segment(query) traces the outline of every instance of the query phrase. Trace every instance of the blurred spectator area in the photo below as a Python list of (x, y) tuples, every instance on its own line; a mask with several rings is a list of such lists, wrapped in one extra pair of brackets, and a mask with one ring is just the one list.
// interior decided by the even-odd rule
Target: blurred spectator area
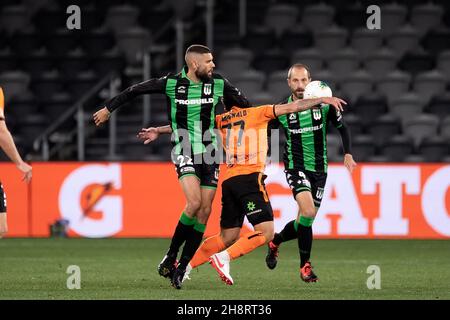
[[(349, 106), (343, 117), (352, 130), (354, 156), (357, 161), (440, 162), (450, 159), (450, 3), (443, 0), (431, 1), (376, 1), (382, 12), (381, 30), (366, 29), (367, 5), (376, 4), (369, 0), (355, 1), (333, 0), (326, 1), (262, 0), (247, 0), (247, 33), (242, 37), (239, 28), (239, 1), (216, 1), (214, 22), (214, 56), (217, 70), (243, 91), (254, 104), (278, 103), (290, 94), (286, 81), (288, 67), (296, 62), (309, 65), (313, 79), (322, 80), (330, 85), (335, 95), (348, 100)], [(10, 127), (21, 152), (28, 152), (33, 138), (37, 136), (85, 93), (111, 71), (117, 71), (122, 76), (122, 88), (142, 80), (142, 51), (150, 45), (163, 47), (170, 52), (154, 56), (151, 73), (155, 78), (175, 71), (175, 32), (173, 27), (161, 30), (176, 14), (172, 1), (140, 0), (133, 1), (109, 0), (88, 1), (50, 0), (3, 0), (0, 5), (0, 84), (6, 93), (6, 113)], [(143, 147), (134, 136), (142, 125), (142, 98), (138, 98), (118, 112), (118, 160), (169, 160), (170, 144), (167, 136), (148, 147)], [(204, 13), (205, 1), (193, 1), (192, 23), (186, 23), (186, 43), (205, 43), (205, 23), (196, 10)], [(91, 130), (87, 141), (86, 160), (102, 160), (108, 151), (108, 130)], [(153, 95), (151, 101), (151, 125), (167, 124), (166, 102), (165, 97)], [(72, 4), (78, 4), (82, 11), (82, 29), (70, 31), (66, 27), (66, 7)], [(341, 139), (336, 130), (330, 129), (328, 153), (331, 161), (342, 161)], [(59, 156), (61, 160), (75, 159), (74, 147)], [(152, 42), (157, 34), (157, 43)]]

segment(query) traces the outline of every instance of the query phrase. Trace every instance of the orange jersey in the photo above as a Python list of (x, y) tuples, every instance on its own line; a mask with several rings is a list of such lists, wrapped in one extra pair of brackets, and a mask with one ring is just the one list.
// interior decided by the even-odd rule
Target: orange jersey
[(234, 107), (229, 111), (223, 114), (216, 116), (216, 123), (221, 135), (223, 144), (226, 154), (227, 170), (225, 174), (224, 180), (239, 175), (244, 175), (259, 172), (264, 172), (268, 150), (267, 127), (269, 121), (276, 118), (273, 105), (258, 106), (260, 107), (244, 108)]
[(0, 117), (4, 117), (4, 96), (2, 88), (0, 86)]

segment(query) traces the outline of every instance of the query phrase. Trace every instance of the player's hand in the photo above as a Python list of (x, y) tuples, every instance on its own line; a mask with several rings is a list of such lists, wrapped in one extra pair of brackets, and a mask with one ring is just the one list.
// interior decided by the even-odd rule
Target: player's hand
[(103, 123), (109, 120), (111, 112), (105, 107), (93, 114), (93, 118), (96, 126), (100, 126)]
[(357, 164), (354, 160), (352, 156), (352, 155), (347, 153), (344, 157), (344, 163), (345, 167), (349, 170), (350, 173), (352, 173), (354, 169), (357, 165)]
[(21, 162), (21, 163), (17, 165), (17, 167), (24, 175), (22, 179), (22, 181), (27, 181), (25, 182), (29, 183), (32, 177), (32, 167), (26, 163), (25, 162)]
[(347, 102), (339, 98), (335, 97), (326, 97), (322, 98), (324, 104), (328, 104), (333, 106), (337, 111), (343, 111), (343, 105), (347, 105)]
[(158, 138), (160, 134), (157, 127), (151, 127), (149, 128), (142, 128), (140, 132), (138, 133), (137, 137), (145, 142), (144, 143), (144, 144), (148, 144), (152, 142)]

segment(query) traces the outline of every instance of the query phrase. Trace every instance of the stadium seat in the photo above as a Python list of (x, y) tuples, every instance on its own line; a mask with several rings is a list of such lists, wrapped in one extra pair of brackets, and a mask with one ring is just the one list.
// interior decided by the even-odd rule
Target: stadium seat
[(265, 79), (265, 74), (259, 71), (249, 69), (243, 72), (238, 75), (234, 78), (234, 84), (237, 88), (241, 89), (244, 94), (250, 99), (255, 96), (263, 90), (263, 86)]
[(66, 26), (66, 20), (68, 16), (66, 12), (66, 6), (64, 9), (60, 6), (56, 5), (51, 5), (45, 7), (38, 11), (36, 15), (32, 19), (36, 28), (40, 34), (46, 35), (50, 35), (56, 30), (62, 27)]
[(82, 96), (88, 92), (98, 81), (98, 76), (95, 72), (91, 70), (86, 70), (88, 71), (83, 71), (76, 74), (75, 77), (71, 77), (67, 84), (68, 89), (72, 95), (78, 98)]
[(446, 51), (442, 51), (438, 56), (437, 61), (437, 65), (436, 69), (440, 71), (446, 78), (448, 83), (450, 80), (450, 50), (444, 50)]
[(360, 56), (364, 59), (377, 50), (382, 46), (383, 40), (381, 32), (378, 30), (370, 30), (365, 27), (354, 29), (351, 39), (351, 46), (357, 51)]
[[(38, 109), (38, 102), (35, 95), (28, 89), (20, 94), (15, 96), (11, 99), (8, 99), (8, 95), (5, 91), (6, 96), (4, 97), (11, 101), (9, 101), (5, 110), (7, 117), (11, 114), (13, 114), (20, 117), (21, 115), (37, 113)], [(9, 119), (8, 124), (9, 126)]]
[(42, 44), (39, 36), (39, 33), (35, 32), (32, 28), (27, 28), (29, 29), (19, 31), (14, 34), (13, 39), (10, 43), (11, 48), (16, 55), (20, 56), (29, 55), (33, 51), (39, 48)]
[(413, 7), (411, 11), (410, 20), (412, 24), (416, 29), (419, 35), (424, 35), (430, 30), (436, 27), (441, 23), (443, 15), (444, 10), (443, 10), (442, 6), (436, 4), (431, 2), (427, 2), (426, 4), (417, 5)]
[(367, 7), (363, 6), (359, 1), (355, 3), (350, 5), (345, 6), (341, 6), (336, 13), (336, 20), (339, 25), (349, 30), (351, 30), (362, 27), (366, 28), (366, 21), (367, 17), (366, 12)]
[(29, 13), (26, 7), (22, 5), (13, 5), (9, 6), (5, 6), (1, 11), (0, 20), (0, 29), (5, 31), (7, 35), (11, 35), (16, 32), (26, 29), (30, 24)]
[(405, 158), (404, 158), (403, 162), (408, 163), (417, 163), (421, 164), (421, 163), (425, 162), (425, 158), (421, 155), (415, 154), (411, 154), (413, 155), (410, 155)]
[(291, 65), (297, 63), (301, 63), (305, 65), (310, 69), (311, 74), (312, 78), (316, 72), (322, 69), (323, 65), (323, 58), (318, 50), (314, 47), (311, 48), (298, 50), (293, 53), (291, 61)]
[[(256, 106), (272, 104), (277, 103), (281, 101), (281, 99), (276, 99), (273, 95), (268, 92), (264, 91), (263, 91), (256, 93), (249, 97), (251, 103)], [(289, 94), (285, 96), (286, 98)]]
[(124, 58), (120, 52), (117, 47), (112, 49), (105, 52), (101, 55), (94, 58), (93, 61), (94, 61), (93, 66), (95, 70), (101, 77), (113, 71), (118, 72), (123, 69), (126, 63)]
[(42, 108), (45, 114), (51, 121), (55, 120), (60, 117), (63, 113), (69, 109), (74, 101), (72, 96), (67, 92), (61, 91), (63, 92), (57, 92), (49, 97), (45, 97), (45, 100), (42, 101)]
[(32, 83), (31, 88), (37, 97), (41, 99), (47, 99), (54, 94), (63, 90), (64, 86), (62, 75), (56, 70), (52, 70), (43, 73)]
[(360, 65), (359, 57), (357, 52), (353, 49), (351, 47), (347, 47), (338, 51), (329, 57), (327, 60), (328, 67), (331, 72), (337, 74), (344, 77), (347, 75), (352, 73), (358, 69)]
[(18, 61), (16, 55), (11, 52), (10, 48), (6, 47), (8, 48), (6, 48), (2, 50), (0, 48), (0, 73), (16, 70)]
[(382, 145), (381, 150), (382, 154), (389, 158), (389, 161), (396, 162), (402, 162), (408, 156), (413, 152), (414, 148), (412, 139), (406, 136), (402, 135), (396, 135), (386, 139), (385, 143)]
[(116, 34), (124, 30), (129, 29), (136, 26), (138, 17), (139, 11), (136, 7), (129, 5), (116, 5), (118, 6), (113, 6), (109, 8), (105, 20), (105, 25)]
[(400, 61), (398, 67), (402, 70), (410, 73), (413, 75), (433, 69), (434, 65), (434, 58), (429, 53), (419, 47), (415, 49), (406, 53)]
[(38, 137), (48, 126), (50, 122), (48, 118), (42, 114), (36, 113), (38, 114), (30, 114), (24, 115), (19, 118), (20, 122), (20, 131), (24, 139), (24, 145), (29, 146), (33, 144), (34, 139)]
[(361, 134), (363, 131), (363, 125), (358, 115), (354, 114), (355, 113), (352, 113), (348, 114), (344, 114), (344, 121), (349, 128), (350, 128), (351, 134), (352, 136), (355, 135)]
[(372, 54), (367, 57), (364, 64), (366, 69), (369, 74), (377, 80), (381, 80), (391, 71), (395, 69), (397, 58), (393, 51), (388, 48), (384, 47), (376, 51)]
[(342, 147), (341, 146), (341, 139), (339, 135), (333, 134), (328, 134), (327, 137), (327, 144), (326, 144), (328, 160), (331, 162), (332, 161), (340, 161), (343, 157), (340, 152)]
[(89, 55), (93, 55), (98, 56), (110, 49), (114, 46), (115, 42), (113, 36), (103, 27), (92, 30), (94, 31), (89, 32), (81, 37), (81, 41), (83, 48)]
[[(278, 42), (278, 44), (283, 51), (286, 52), (286, 55), (290, 56), (297, 50), (311, 47), (313, 44), (313, 38), (312, 33), (308, 31), (304, 28), (297, 27), (293, 29), (284, 32)], [(295, 41), (291, 40), (295, 39)]]
[(445, 157), (449, 155), (449, 149), (450, 143), (448, 139), (444, 139), (443, 137), (436, 136), (434, 137), (428, 137), (424, 139), (421, 143), (419, 148), (419, 152), (424, 158), (426, 162), (438, 162), (442, 161)]
[(368, 132), (373, 138), (374, 143), (378, 146), (382, 146), (388, 139), (395, 135), (399, 134), (401, 130), (401, 125), (395, 116), (388, 114), (384, 114), (378, 118), (368, 126)]
[(354, 103), (357, 99), (363, 95), (370, 93), (372, 90), (372, 84), (373, 79), (369, 73), (362, 69), (361, 69), (347, 76), (340, 81), (340, 88), (342, 92), (350, 99), (349, 103)]
[(392, 162), (393, 160), (387, 156), (385, 155), (376, 155), (369, 157), (367, 160), (367, 162), (376, 163), (383, 163)]
[(415, 147), (418, 147), (424, 138), (436, 135), (437, 131), (438, 131), (439, 119), (437, 116), (426, 114), (421, 114), (411, 119), (404, 122), (403, 132), (414, 140)]
[(235, 47), (228, 49), (221, 52), (217, 65), (220, 69), (225, 70), (227, 74), (235, 75), (244, 70), (248, 69), (253, 58), (253, 54), (250, 50), (238, 47)]
[(48, 51), (57, 56), (63, 56), (67, 54), (76, 47), (78, 41), (78, 37), (76, 33), (65, 28), (61, 28), (50, 34), (45, 40), (45, 44)]
[(73, 77), (77, 73), (88, 68), (89, 64), (90, 57), (86, 53), (81, 47), (77, 47), (69, 52), (66, 56), (62, 57), (59, 61), (59, 69), (63, 75), (69, 77)]
[(383, 37), (387, 38), (401, 26), (405, 23), (408, 12), (407, 7), (398, 3), (394, 2), (393, 3), (389, 3), (381, 6), (380, 8), (382, 13), (381, 25), (382, 25), (381, 31), (383, 35)]
[(337, 87), (337, 79), (335, 75), (328, 70), (327, 69), (323, 69), (318, 71), (311, 74), (312, 80), (318, 80), (323, 81), (329, 85), (333, 92), (335, 92)]
[(2, 88), (5, 93), (5, 99), (9, 99), (17, 95), (19, 95), (26, 91), (29, 85), (30, 81), (30, 75), (22, 71), (11, 71), (9, 72), (5, 72), (0, 75), (0, 83)]
[(383, 96), (372, 93), (369, 93), (360, 97), (351, 108), (358, 117), (361, 124), (365, 127), (367, 126), (378, 118), (386, 113), (386, 100)]
[(267, 91), (275, 100), (271, 102), (277, 102), (281, 101), (290, 95), (291, 93), (287, 83), (287, 70), (280, 70), (282, 71), (277, 71), (270, 74), (267, 81)]
[(418, 29), (414, 27), (409, 24), (406, 24), (393, 32), (389, 37), (387, 41), (388, 46), (398, 55), (402, 56), (408, 51), (413, 49), (417, 46), (419, 42)]
[(436, 96), (431, 100), (430, 104), (426, 107), (426, 111), (433, 114), (437, 115), (438, 117), (442, 119), (449, 115), (450, 115), (450, 93), (447, 91), (441, 95)]
[(387, 98), (389, 103), (406, 93), (409, 90), (411, 78), (410, 75), (402, 71), (394, 70), (386, 75), (384, 78), (377, 83), (377, 91), (381, 94), (385, 95)]
[(137, 26), (132, 28), (122, 29), (121, 31), (117, 31), (116, 37), (118, 46), (121, 51), (125, 53), (125, 57), (128, 63), (131, 64), (141, 61), (143, 54), (149, 47), (151, 43), (151, 34), (146, 30)]
[(31, 76), (33, 78), (39, 77), (43, 73), (50, 70), (54, 67), (54, 60), (49, 54), (45, 47), (40, 47), (42, 48), (29, 52), (29, 54), (24, 56), (20, 58), (21, 65)]
[(322, 2), (321, 3), (312, 5), (307, 5), (304, 9), (301, 21), (304, 26), (309, 29), (313, 32), (317, 32), (323, 28), (323, 26), (328, 26), (332, 24), (335, 13), (335, 8)]
[(358, 135), (353, 138), (352, 144), (353, 154), (354, 159), (358, 162), (368, 161), (369, 158), (375, 155), (376, 149), (371, 136), (367, 135)]
[(251, 27), (242, 42), (244, 47), (252, 51), (256, 55), (260, 54), (268, 48), (273, 48), (276, 40), (275, 32), (267, 27), (263, 26), (258, 26), (256, 27)]
[(391, 103), (388, 104), (391, 113), (397, 117), (403, 124), (407, 121), (422, 113), (426, 104), (417, 93), (413, 92), (407, 92), (407, 93), (400, 95), (393, 99)]
[(449, 141), (450, 139), (450, 116), (446, 116), (442, 121), (440, 129), (441, 136), (442, 136)]
[(429, 102), (432, 97), (436, 95), (441, 94), (445, 91), (446, 87), (446, 79), (442, 73), (436, 70), (425, 72), (417, 75), (414, 80), (413, 87), (414, 91), (418, 93), (426, 102)]
[(256, 56), (253, 63), (256, 69), (264, 72), (267, 74), (280, 70), (289, 68), (289, 61), (285, 54), (279, 49), (276, 48), (274, 49), (265, 50), (263, 54)]
[(339, 27), (335, 25), (330, 26), (325, 28), (323, 27), (315, 33), (314, 38), (315, 47), (319, 50), (323, 56), (327, 57), (338, 51), (346, 46), (348, 34), (347, 30)]
[(275, 31), (275, 36), (279, 37), (286, 31), (292, 29), (296, 23), (297, 18), (298, 14), (298, 9), (295, 5), (281, 4), (272, 5), (267, 9), (265, 19), (265, 25), (271, 29)]
[(425, 37), (423, 41), (424, 48), (428, 50), (431, 54), (436, 55), (445, 50), (450, 49), (450, 28), (445, 27), (441, 27), (430, 31)]

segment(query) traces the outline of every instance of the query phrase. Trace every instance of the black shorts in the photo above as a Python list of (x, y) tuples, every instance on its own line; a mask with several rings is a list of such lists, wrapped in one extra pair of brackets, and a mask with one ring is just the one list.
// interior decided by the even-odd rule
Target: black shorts
[(5, 193), (2, 185), (0, 181), (0, 213), (2, 212), (6, 212), (7, 208), (6, 201), (6, 195)]
[(289, 169), (285, 171), (287, 181), (292, 191), (294, 198), (301, 192), (306, 191), (311, 191), (314, 202), (315, 207), (320, 207), (323, 195), (327, 177), (327, 173), (321, 172), (313, 172), (301, 169)]
[(196, 176), (200, 181), (201, 187), (212, 188), (217, 188), (219, 176), (219, 164), (214, 163), (212, 164), (207, 164), (202, 161), (199, 163), (194, 163), (193, 159), (189, 156), (183, 155), (179, 155), (172, 159), (179, 179), (183, 177), (190, 176)]
[(222, 183), (222, 208), (220, 224), (221, 228), (227, 228), (242, 227), (245, 215), (253, 226), (266, 221), (273, 221), (273, 211), (265, 188), (264, 179), (267, 177), (261, 173), (251, 173), (253, 174), (241, 175), (229, 178)]

